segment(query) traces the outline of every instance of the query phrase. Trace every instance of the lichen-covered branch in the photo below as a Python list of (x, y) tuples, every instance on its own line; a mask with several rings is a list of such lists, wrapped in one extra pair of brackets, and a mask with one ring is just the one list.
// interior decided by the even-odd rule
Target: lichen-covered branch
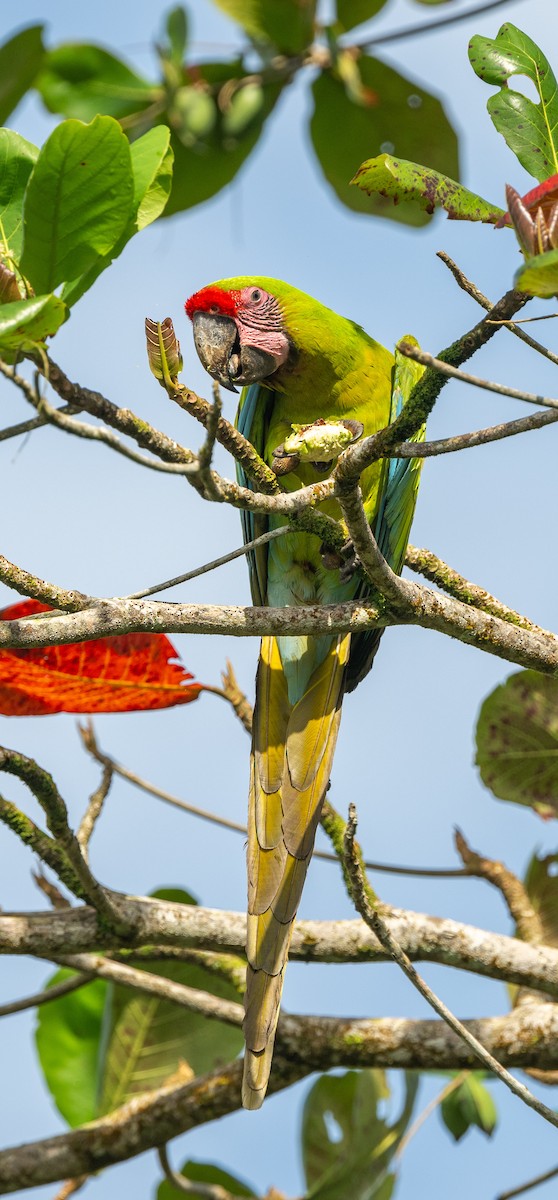
[[(429, 366), (415, 385), (409, 399), (402, 412), (392, 424), (375, 434), (362, 440), (343, 456), (336, 469), (336, 476), (339, 481), (356, 482), (366, 467), (381, 458), (390, 456), (393, 449), (398, 443), (412, 439), (426, 421), (448, 377)], [(498, 321), (509, 319), (528, 302), (529, 296), (510, 290), (495, 304), (486, 317), (439, 354), (437, 358), (457, 368), (492, 338), (499, 328)]]
[[(188, 1130), (239, 1109), (242, 1064), (236, 1061), (203, 1077), (139, 1096), (109, 1115), (67, 1133), (0, 1152), (0, 1190), (3, 1194), (93, 1172), (137, 1155)], [(340, 1066), (360, 1068), (374, 1066), (416, 1069), (458, 1070), (477, 1065), (471, 1052), (442, 1021), (410, 1021), (400, 1018), (360, 1019), (281, 1017), (269, 1092), (277, 1092), (312, 1072)], [(465, 1022), (468, 1029), (506, 1066), (558, 1065), (558, 1013), (554, 1005), (531, 1005), (504, 1016)]]
[(0, 747), (0, 770), (20, 779), (31, 791), (43, 809), (49, 829), (56, 847), (67, 859), (80, 884), (81, 893), (97, 910), (101, 919), (118, 931), (126, 932), (126, 923), (120, 912), (114, 905), (110, 895), (94, 877), (84, 856), (79, 842), (69, 825), (67, 808), (51, 775), (30, 758), (8, 748)]
[(370, 894), (362, 867), (360, 850), (355, 844), (357, 821), (355, 805), (351, 803), (344, 836), (344, 860), (351, 896), (356, 909), (392, 958), (419, 993), (453, 1032), (483, 1065), (490, 1071), (519, 1099), (554, 1127), (558, 1127), (558, 1114), (538, 1098), (499, 1061), (469, 1027), (455, 1015), (420, 975), (390, 929), (374, 896)]
[(410, 580), (401, 580), (397, 612), (383, 607), (381, 613), (373, 603), (356, 601), (331, 605), (310, 605), (279, 608), (199, 605), (122, 599), (100, 600), (85, 611), (0, 622), (0, 648), (16, 649), (65, 644), (130, 632), (149, 632), (215, 634), (234, 636), (290, 635), (360, 632), (390, 626), (411, 624), (434, 630), (521, 666), (553, 675), (558, 669), (558, 637), (518, 627), (448, 596), (444, 596)]
[[(537, 946), (449, 919), (391, 908), (385, 917), (394, 936), (413, 961), (430, 961), (473, 972), (478, 975), (537, 989), (554, 998), (558, 998), (558, 950), (548, 946)], [(130, 930), (125, 943), (128, 949), (147, 946), (190, 947), (245, 956), (246, 919), (244, 914), (183, 905), (155, 899), (127, 897), (111, 891), (110, 896)], [(0, 913), (0, 953), (53, 958), (70, 954), (120, 950), (121, 940), (101, 922), (92, 908), (81, 907), (38, 913)], [(350, 963), (386, 961), (388, 956), (361, 920), (339, 921), (302, 921), (296, 923), (290, 950), (290, 957), (298, 961)]]
[(463, 603), (482, 610), (510, 623), (548, 637), (550, 632), (537, 625), (528, 618), (510, 608), (483, 588), (467, 579), (429, 550), (425, 548), (419, 548), (409, 545), (406, 552), (405, 565)]

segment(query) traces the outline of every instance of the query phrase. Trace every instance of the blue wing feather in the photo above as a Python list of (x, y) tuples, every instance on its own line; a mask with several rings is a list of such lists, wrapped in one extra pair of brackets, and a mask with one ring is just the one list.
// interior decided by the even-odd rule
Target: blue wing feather
[[(265, 412), (269, 401), (270, 391), (255, 384), (243, 390), (238, 409), (235, 423), (238, 430), (253, 446), (262, 458), (265, 442)], [(249, 551), (247, 555), (249, 570), (252, 599), (255, 605), (265, 605), (267, 597), (267, 545), (257, 550)], [(257, 515), (245, 510), (241, 510), (241, 519), (243, 538), (245, 544), (267, 531), (268, 523), (265, 516)], [(238, 484), (254, 491), (255, 487), (244, 471), (241, 465), (236, 462), (236, 473)]]
[[(415, 508), (423, 459), (388, 459), (379, 507), (374, 522), (373, 531), (380, 550), (393, 570), (400, 575), (403, 566)], [(368, 634), (358, 635), (352, 639), (346, 689), (352, 691), (369, 671), (380, 642), (382, 631), (373, 631)], [(399, 415), (424, 368), (397, 353), (390, 411), (390, 424)], [(363, 599), (371, 593), (368, 585), (363, 582), (359, 588), (358, 597)], [(412, 440), (423, 441), (426, 434), (423, 426)], [(406, 335), (405, 340), (416, 345), (416, 339)]]

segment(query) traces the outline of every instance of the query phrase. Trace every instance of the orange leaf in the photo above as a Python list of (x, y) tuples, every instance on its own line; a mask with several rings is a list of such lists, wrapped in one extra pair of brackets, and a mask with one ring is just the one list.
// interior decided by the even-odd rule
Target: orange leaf
[[(203, 688), (179, 662), (177, 652), (169, 639), (163, 634), (132, 633), (68, 645), (26, 650), (0, 650), (0, 713), (9, 716), (45, 715), (63, 711), (81, 713), (122, 712), (163, 709), (195, 700)], [(33, 600), (26, 600), (0, 610), (0, 619), (8, 621), (48, 611), (50, 607)]]

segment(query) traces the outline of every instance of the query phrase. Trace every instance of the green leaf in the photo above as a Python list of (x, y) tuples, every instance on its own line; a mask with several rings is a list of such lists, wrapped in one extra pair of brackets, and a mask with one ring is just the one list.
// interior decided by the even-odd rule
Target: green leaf
[(122, 252), (131, 237), (151, 223), (162, 213), (168, 200), (172, 184), (173, 152), (170, 143), (170, 131), (166, 125), (158, 125), (131, 144), (130, 149), (133, 180), (133, 199), (129, 220), (120, 238), (107, 254), (99, 256), (89, 270), (77, 278), (66, 283), (62, 290), (63, 299), (71, 307), (89, 289), (98, 277)]
[(558, 854), (556, 853), (540, 857), (535, 853), (529, 862), (524, 882), (527, 893), (541, 923), (544, 943), (551, 946), (558, 946), (558, 877), (557, 873), (558, 861)]
[(413, 201), (430, 214), (438, 207), (445, 209), (450, 219), (495, 223), (505, 212), (497, 206), (492, 205), (457, 182), (424, 166), (383, 154), (363, 163), (351, 182), (369, 195), (392, 196), (396, 204), (400, 201)]
[(481, 708), (476, 731), (477, 761), (483, 783), (499, 798), (532, 807), (540, 816), (558, 816), (558, 680), (544, 676), (534, 671), (520, 671), (512, 676), (488, 696)]
[(388, 0), (337, 0), (336, 6), (337, 14), (337, 19), (345, 32), (367, 21), (376, 15), (386, 4)]
[(39, 153), (38, 149), (15, 132), (7, 129), (0, 129), (0, 238), (6, 239), (2, 249), (3, 256), (13, 258), (17, 261), (21, 252), (23, 237), (23, 200), (27, 183)]
[(364, 193), (348, 184), (362, 160), (386, 152), (397, 155), (397, 159), (418, 157), (429, 164), (433, 171), (442, 172), (453, 178), (458, 178), (457, 139), (439, 100), (379, 60), (363, 55), (358, 61), (363, 93), (368, 102), (358, 104), (349, 98), (344, 85), (330, 70), (322, 71), (313, 84), (314, 111), (311, 121), (311, 134), (314, 147), (324, 174), (343, 204), (357, 212), (386, 217), (416, 226), (424, 225), (430, 217), (412, 201), (405, 200), (395, 205), (390, 197), (376, 194), (369, 198)]
[[(500, 91), (489, 99), (487, 106), (492, 121), (524, 168), (541, 182), (558, 171), (558, 87), (556, 78), (544, 54), (530, 38), (511, 23), (506, 23), (500, 29), (496, 39), (474, 36), (469, 47), (469, 57), (475, 73), (487, 83), (501, 87)], [(538, 104), (508, 86), (509, 79), (516, 74), (527, 76), (533, 82), (539, 97)]]
[[(241, 1030), (190, 1011), (172, 1002), (118, 986), (111, 989), (111, 1020), (103, 1062), (99, 1109), (101, 1113), (107, 1113), (133, 1096), (159, 1086), (185, 1063), (198, 1076), (237, 1056), (243, 1042)], [(238, 999), (238, 994), (230, 983), (200, 967), (184, 963), (148, 963), (146, 969), (168, 979), (229, 999)], [(194, 901), (188, 893), (175, 889), (154, 893), (159, 898), (190, 904)]]
[(535, 257), (527, 259), (517, 271), (514, 278), (514, 288), (534, 296), (545, 298), (550, 298), (558, 295), (558, 249), (553, 249)]
[[(230, 129), (230, 109), (226, 104), (223, 112), (218, 104), (215, 110), (215, 120), (205, 134), (185, 145), (176, 132), (172, 135), (172, 144), (175, 156), (172, 192), (164, 213), (165, 217), (204, 202), (230, 183), (258, 141), (265, 122), (275, 105), (282, 90), (282, 84), (264, 84), (261, 107), (250, 116), (248, 123), (240, 122), (238, 129)], [(226, 94), (231, 91), (231, 81), (244, 79), (245, 73), (241, 62), (199, 63), (197, 70), (199, 81), (204, 81), (212, 92)]]
[(50, 111), (90, 122), (99, 112), (119, 119), (143, 110), (160, 95), (160, 89), (154, 88), (153, 84), (138, 75), (123, 62), (101, 47), (91, 44), (70, 43), (59, 46), (45, 56), (44, 65), (36, 84), (46, 106)]
[(130, 145), (134, 187), (134, 207), (135, 211), (134, 232), (145, 228), (162, 214), (171, 191), (174, 155), (170, 143), (170, 132), (167, 126), (159, 125), (150, 130)]
[(44, 54), (42, 39), (43, 25), (35, 25), (22, 30), (0, 47), (0, 125), (4, 124), (7, 118), (31, 86), (40, 67)]
[(286, 54), (297, 54), (307, 48), (313, 40), (316, 0), (214, 0), (217, 7), (242, 26), (246, 33), (256, 42), (269, 42), (278, 50)]
[(457, 1142), (471, 1127), (476, 1126), (488, 1136), (492, 1135), (497, 1123), (497, 1111), (491, 1094), (482, 1082), (482, 1076), (475, 1072), (469, 1072), (461, 1085), (443, 1099), (440, 1109), (443, 1122)]
[[(70, 1126), (74, 1127), (91, 1120), (97, 1115), (97, 1085), (98, 1055), (107, 985), (103, 980), (96, 980), (77, 990), (39, 1007), (37, 1016), (36, 1043), (39, 1058), (46, 1082), (57, 1108)], [(65, 967), (49, 979), (46, 986), (51, 986), (76, 974)]]
[(166, 18), (166, 30), (169, 46), (169, 57), (172, 63), (177, 67), (181, 66), (185, 56), (188, 38), (188, 19), (186, 9), (182, 6), (177, 6), (169, 11)]
[(37, 343), (42, 343), (47, 336), (53, 335), (67, 318), (67, 308), (61, 299), (53, 295), (45, 295), (7, 303), (0, 307), (0, 353), (4, 356), (31, 350)]
[[(181, 1173), (187, 1180), (207, 1184), (214, 1184), (219, 1185), (234, 1196), (253, 1198), (257, 1196), (256, 1190), (249, 1185), (241, 1181), (216, 1165), (187, 1160), (181, 1169)], [(157, 1189), (156, 1200), (174, 1200), (183, 1193), (172, 1185), (168, 1180), (164, 1180)], [(189, 1194), (191, 1200), (205, 1200), (206, 1192), (201, 1194), (193, 1189)]]
[(307, 1186), (306, 1200), (345, 1200), (349, 1192), (352, 1200), (389, 1200), (395, 1179), (387, 1174), (388, 1167), (411, 1117), (417, 1090), (417, 1076), (406, 1074), (406, 1101), (401, 1115), (392, 1126), (378, 1116), (378, 1103), (390, 1097), (384, 1072), (372, 1069), (331, 1076), (323, 1075), (310, 1091), (304, 1107), (302, 1126), (302, 1153)]
[(115, 245), (129, 220), (133, 201), (133, 183), (129, 143), (114, 118), (99, 116), (87, 126), (76, 120), (66, 121), (57, 126), (41, 150), (27, 187), (24, 208), (24, 246), (20, 268), (37, 292), (51, 291), (59, 284), (88, 270), (99, 256), (108, 253)]

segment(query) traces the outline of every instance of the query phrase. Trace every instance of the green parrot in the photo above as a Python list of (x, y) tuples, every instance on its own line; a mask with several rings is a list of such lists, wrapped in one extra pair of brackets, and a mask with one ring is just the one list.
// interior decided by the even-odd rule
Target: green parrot
[[(360, 635), (263, 637), (257, 673), (249, 791), (247, 973), (244, 1031), (246, 1045), (242, 1098), (245, 1108), (260, 1108), (267, 1088), (289, 944), (332, 766), (344, 692), (351, 691), (369, 670), (381, 635), (373, 631)], [(328, 476), (332, 467), (331, 445), (376, 432), (393, 420), (422, 369), (408, 359), (397, 359), (356, 324), (282, 281), (264, 277), (241, 277), (216, 282), (195, 293), (186, 303), (198, 355), (209, 374), (229, 391), (242, 386), (236, 426), (277, 473), (284, 488), (291, 491)], [(336, 603), (367, 595), (367, 587), (356, 572), (347, 578), (313, 534), (292, 531), (248, 553), (253, 604), (281, 606)], [(416, 499), (420, 459), (375, 463), (362, 474), (361, 485), (366, 514), (382, 551), (396, 573), (402, 569)], [(284, 522), (284, 516), (266, 517), (243, 512), (245, 542)], [(342, 514), (336, 499), (322, 502), (320, 510), (339, 520)], [(238, 482), (250, 486), (243, 470), (237, 467)]]

